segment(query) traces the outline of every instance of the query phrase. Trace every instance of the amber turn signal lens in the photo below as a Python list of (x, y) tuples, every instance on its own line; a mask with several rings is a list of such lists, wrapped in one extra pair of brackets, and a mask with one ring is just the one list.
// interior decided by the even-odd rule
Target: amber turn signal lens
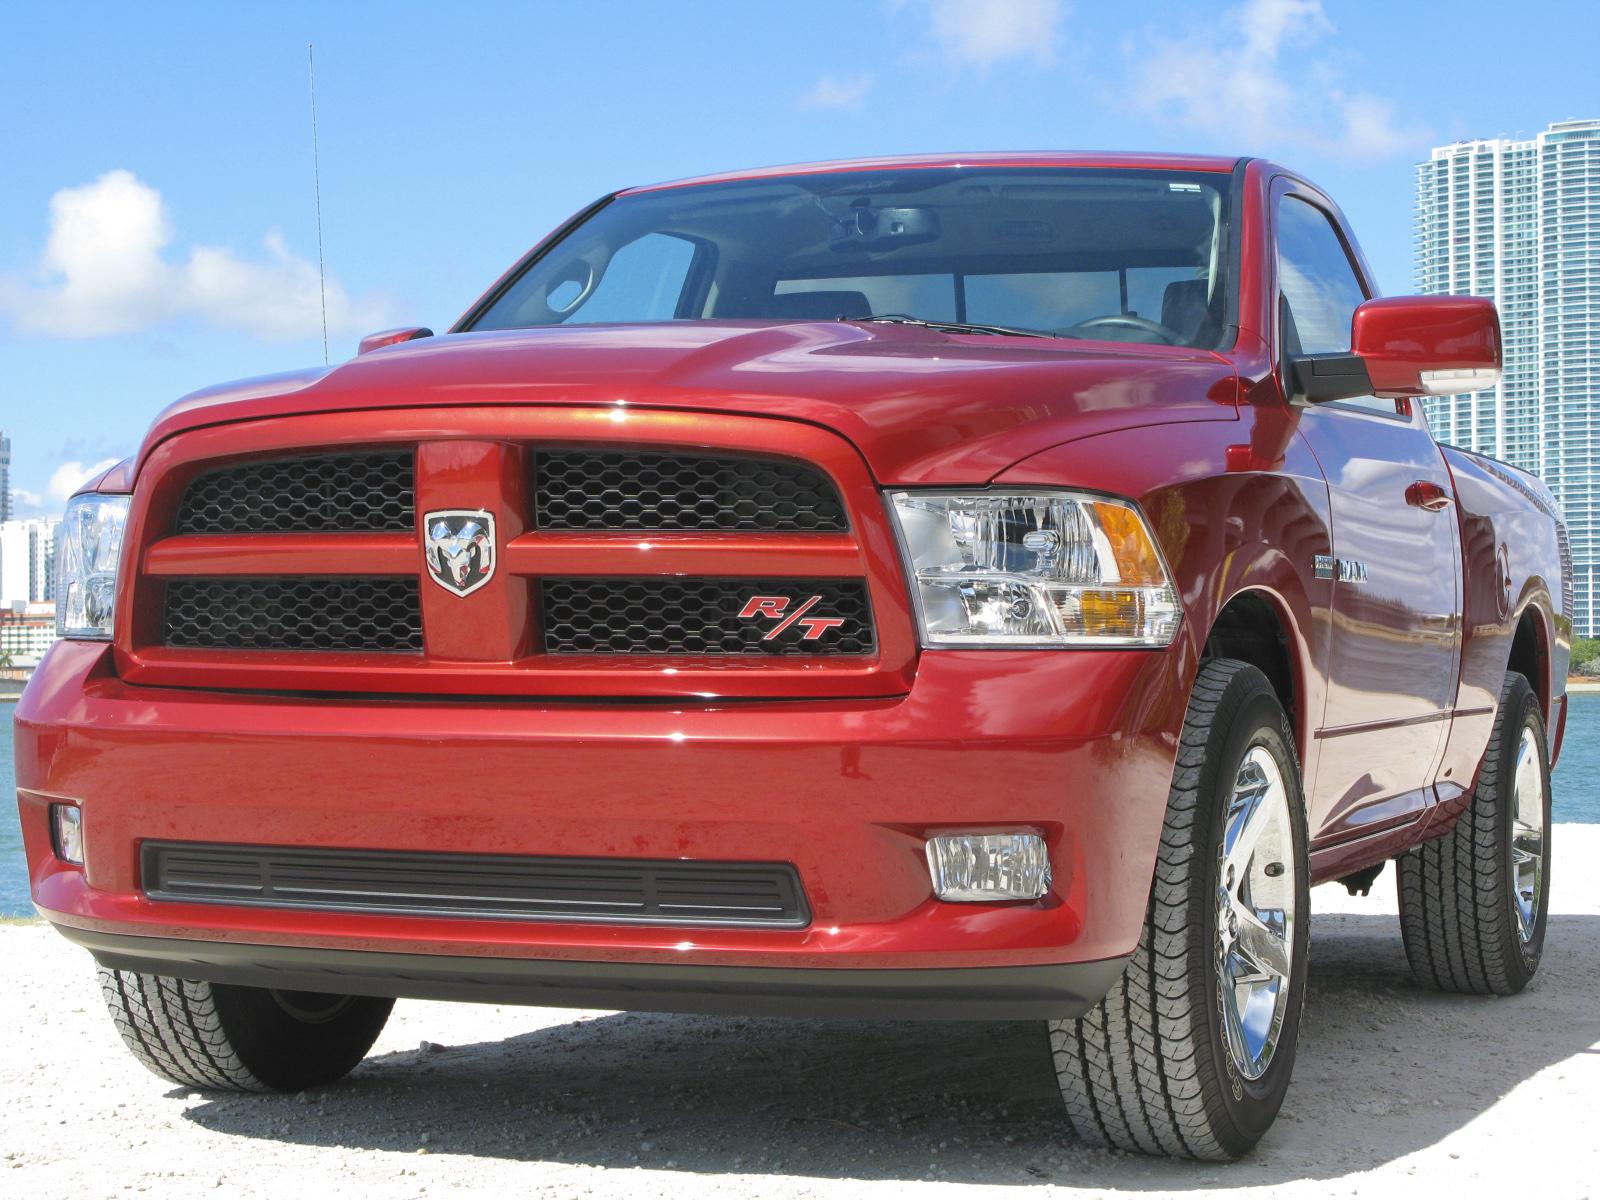
[(1096, 500), (1092, 505), (1118, 568), (1119, 582), (1131, 586), (1158, 586), (1165, 582), (1165, 572), (1141, 516), (1131, 506)]
[(1136, 637), (1144, 624), (1144, 608), (1141, 593), (1125, 590), (1085, 590), (1078, 593), (1078, 626), (1084, 636), (1123, 639)]

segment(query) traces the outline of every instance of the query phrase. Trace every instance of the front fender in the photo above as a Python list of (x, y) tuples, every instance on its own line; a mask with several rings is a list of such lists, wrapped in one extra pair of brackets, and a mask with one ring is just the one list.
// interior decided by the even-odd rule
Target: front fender
[(1117, 431), (1057, 446), (1018, 463), (995, 479), (995, 485), (1077, 487), (1130, 497), (1142, 505), (1170, 567), (1184, 607), (1180, 662), (1185, 690), (1191, 686), (1206, 642), (1223, 608), (1242, 595), (1256, 595), (1270, 605), (1282, 626), (1293, 676), (1296, 730), (1303, 762), (1323, 713), (1332, 582), (1315, 579), (1314, 558), (1331, 553), (1329, 492), (1319, 466), (1301, 438), (1291, 437), (1281, 465), (1272, 471), (1229, 469), (1230, 462), (1255, 463), (1253, 456), (1229, 451), (1240, 442), (1240, 427), (1184, 424)]

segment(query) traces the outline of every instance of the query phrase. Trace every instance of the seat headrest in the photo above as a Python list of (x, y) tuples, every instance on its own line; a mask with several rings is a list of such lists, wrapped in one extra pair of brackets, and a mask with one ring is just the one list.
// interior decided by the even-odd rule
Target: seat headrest
[(1193, 339), (1209, 315), (1207, 296), (1208, 281), (1204, 279), (1178, 281), (1168, 284), (1164, 290), (1161, 311), (1161, 323), (1189, 340)]
[(776, 318), (823, 319), (859, 319), (872, 315), (871, 306), (864, 292), (849, 290), (827, 290), (794, 292), (773, 295), (768, 303), (768, 315)]

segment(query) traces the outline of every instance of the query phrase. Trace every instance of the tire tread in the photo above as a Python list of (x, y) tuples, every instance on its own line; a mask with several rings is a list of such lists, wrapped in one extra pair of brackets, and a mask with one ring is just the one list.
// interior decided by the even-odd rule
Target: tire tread
[(1508, 849), (1503, 839), (1506, 772), (1515, 766), (1508, 758), (1508, 721), (1520, 724), (1534, 693), (1523, 675), (1507, 673), (1492, 731), (1470, 802), (1449, 833), (1407, 851), (1397, 859), (1400, 919), (1403, 943), (1415, 979), (1440, 991), (1464, 994), (1514, 995), (1525, 985), (1534, 968), (1525, 962), (1518, 927), (1506, 901), (1506, 889), (1511, 886)]
[(266, 1091), (270, 1088), (246, 1068), (227, 1038), (208, 983), (100, 967), (98, 973), (101, 989), (118, 1032), (133, 1055), (153, 1073), (176, 1084), (207, 1090)]
[(1194, 685), (1179, 744), (1144, 927), (1132, 960), (1111, 992), (1081, 1019), (1051, 1022), (1051, 1047), (1070, 1124), (1080, 1138), (1091, 1145), (1128, 1151), (1218, 1161), (1238, 1156), (1219, 1128), (1214, 1104), (1207, 1101), (1219, 1083), (1201, 1046), (1208, 1037), (1203, 1004), (1196, 1005), (1190, 962), (1195, 940), (1204, 936), (1204, 922), (1192, 905), (1194, 878), (1208, 866), (1193, 844), (1197, 813), (1204, 800), (1204, 772), (1213, 729), (1228, 722), (1249, 690), (1230, 687), (1241, 673), (1256, 669), (1236, 660), (1216, 659), (1203, 664)]

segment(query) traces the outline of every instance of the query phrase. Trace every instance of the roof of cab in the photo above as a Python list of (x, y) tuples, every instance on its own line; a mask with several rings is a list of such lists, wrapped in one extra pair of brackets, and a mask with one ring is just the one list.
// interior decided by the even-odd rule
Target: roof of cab
[(942, 169), (966, 167), (1032, 168), (1037, 167), (1134, 168), (1218, 172), (1230, 172), (1241, 161), (1238, 157), (1163, 153), (1049, 151), (1032, 152), (1019, 151), (958, 154), (893, 156), (782, 165), (719, 173), (623, 189), (622, 194), (696, 185), (789, 176), (894, 169)]

